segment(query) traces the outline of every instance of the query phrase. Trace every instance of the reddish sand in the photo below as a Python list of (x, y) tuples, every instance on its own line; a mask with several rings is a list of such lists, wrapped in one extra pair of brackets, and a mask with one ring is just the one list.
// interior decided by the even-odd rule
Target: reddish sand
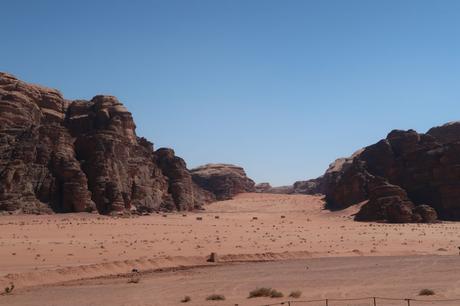
[[(376, 265), (387, 256), (444, 255), (456, 255), (449, 260), (457, 261), (460, 242), (460, 224), (446, 222), (438, 224), (387, 224), (354, 222), (351, 215), (356, 211), (356, 207), (340, 212), (330, 212), (322, 209), (323, 203), (320, 197), (292, 195), (242, 194), (233, 200), (220, 202), (209, 205), (204, 212), (160, 214), (131, 218), (114, 218), (92, 214), (76, 214), (33, 216), (5, 216), (0, 218), (0, 285), (5, 286), (12, 282), (17, 286), (13, 295), (0, 297), (0, 305), (51, 305), (35, 299), (27, 300), (32, 291), (38, 296), (57, 291), (64, 297), (68, 291), (77, 292), (56, 305), (140, 305), (144, 295), (141, 290), (149, 282), (156, 283), (158, 273), (147, 273), (139, 284), (126, 284), (124, 277), (101, 279), (102, 285), (95, 285), (89, 278), (129, 273), (134, 268), (141, 272), (170, 267), (190, 267), (216, 264), (207, 262), (206, 258), (212, 252), (217, 252), (219, 259), (218, 267), (195, 269), (202, 275), (213, 275), (214, 271), (220, 271), (222, 279), (227, 281), (224, 273), (235, 276), (232, 272), (236, 266), (243, 272), (245, 265), (229, 266), (232, 262), (263, 261), (277, 260), (281, 262), (263, 263), (281, 269), (284, 262), (287, 268), (298, 263), (285, 260), (337, 257), (328, 259), (346, 263), (349, 257), (372, 256)], [(171, 298), (162, 297), (163, 303), (155, 304), (146, 301), (144, 305), (163, 305), (174, 304), (180, 296), (197, 292), (201, 300), (207, 289), (220, 285), (210, 278), (201, 288), (198, 282), (187, 278), (188, 273), (198, 272), (161, 272), (161, 277), (168, 277), (186, 287), (189, 282), (194, 282), (193, 292), (187, 293), (179, 287)], [(106, 304), (99, 298), (92, 302), (77, 293), (81, 290), (98, 291), (99, 286), (125, 288), (128, 294), (141, 295), (135, 304), (126, 301), (115, 304), (108, 299)], [(261, 273), (254, 275), (254, 282), (250, 282), (241, 289), (232, 289), (231, 295), (238, 301), (237, 296), (264, 277)], [(346, 283), (334, 287), (340, 292), (354, 292)], [(58, 283), (86, 279), (72, 286), (54, 287)], [(418, 266), (426, 268), (424, 263), (426, 256), (413, 257)], [(308, 287), (308, 296), (314, 297), (325, 293)], [(326, 269), (325, 279), (342, 272)], [(387, 286), (401, 285), (403, 281), (396, 277)], [(378, 285), (383, 295), (392, 293), (383, 285)], [(442, 293), (447, 298), (457, 294), (456, 290)], [(447, 280), (452, 273), (447, 266), (445, 273)], [(196, 302), (192, 305), (212, 304), (217, 302)], [(364, 283), (356, 283), (356, 293)], [(247, 264), (257, 270), (260, 264)], [(172, 285), (165, 281), (165, 288)], [(405, 273), (417, 272), (410, 269)], [(354, 263), (359, 268), (359, 260)], [(274, 275), (274, 283), (279, 284)]]

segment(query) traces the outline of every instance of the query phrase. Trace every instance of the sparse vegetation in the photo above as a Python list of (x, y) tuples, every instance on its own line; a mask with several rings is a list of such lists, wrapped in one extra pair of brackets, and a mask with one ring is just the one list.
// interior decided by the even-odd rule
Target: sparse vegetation
[(422, 289), (421, 291), (420, 289), (419, 295), (424, 296), (426, 296), (435, 295), (435, 294), (434, 290), (430, 289)]
[(260, 287), (262, 288), (257, 288), (249, 293), (249, 297), (247, 298), (266, 297), (277, 298), (282, 297), (284, 296), (282, 292), (278, 291), (275, 289), (264, 287)]
[(189, 296), (185, 296), (181, 301), (181, 303), (186, 303), (191, 301), (191, 297)]
[(296, 298), (300, 298), (302, 294), (302, 292), (298, 290), (294, 291), (292, 291), (289, 295), (289, 297)]
[(261, 287), (263, 288), (258, 288), (254, 290), (252, 290), (249, 294), (249, 298), (262, 297), (266, 297), (270, 296), (271, 288)]
[(273, 298), (280, 298), (284, 296), (283, 293), (274, 289), (272, 289), (270, 297)]
[(221, 300), (225, 300), (225, 296), (220, 294), (211, 294), (213, 295), (209, 295), (206, 299), (207, 300), (214, 300), (212, 301)]

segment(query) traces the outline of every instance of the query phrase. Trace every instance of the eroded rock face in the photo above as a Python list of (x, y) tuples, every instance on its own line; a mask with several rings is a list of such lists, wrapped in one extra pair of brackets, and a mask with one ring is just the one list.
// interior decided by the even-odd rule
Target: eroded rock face
[(261, 193), (265, 193), (270, 191), (273, 187), (268, 182), (264, 182), (255, 185), (255, 192)]
[(8, 74), (0, 72), (0, 211), (21, 211), (27, 213), (58, 212), (77, 212), (97, 210), (102, 213), (129, 211), (151, 211), (165, 209), (183, 210), (196, 208), (210, 199), (209, 194), (194, 184), (183, 160), (175, 156), (173, 150), (161, 149), (154, 152), (152, 143), (136, 136), (134, 123), (131, 113), (113, 96), (96, 96), (90, 101), (66, 101), (58, 91), (23, 82)]
[(260, 183), (255, 186), (256, 192), (262, 193), (283, 194), (308, 194), (313, 195), (322, 193), (321, 176), (320, 178), (303, 181), (297, 181), (292, 185), (272, 187), (269, 183)]
[[(326, 198), (328, 207), (341, 209), (365, 200), (370, 199), (371, 206), (375, 206), (376, 201), (372, 201), (373, 193), (370, 182), (374, 177), (383, 177), (387, 183), (398, 187), (406, 193), (408, 198), (414, 205), (411, 209), (412, 222), (432, 222), (436, 215), (445, 220), (460, 220), (460, 130), (457, 123), (431, 129), (427, 134), (420, 134), (412, 130), (405, 131), (395, 130), (388, 134), (386, 138), (366, 148), (352, 159), (351, 166), (342, 169), (336, 177), (336, 179), (325, 188)], [(405, 211), (399, 211), (402, 218)], [(370, 215), (367, 211), (362, 215)], [(395, 213), (399, 210), (395, 209)]]
[(202, 188), (212, 193), (217, 200), (222, 200), (231, 199), (235, 194), (246, 192), (255, 192), (255, 182), (248, 178), (243, 168), (234, 165), (226, 164), (208, 164), (191, 170), (193, 181)]

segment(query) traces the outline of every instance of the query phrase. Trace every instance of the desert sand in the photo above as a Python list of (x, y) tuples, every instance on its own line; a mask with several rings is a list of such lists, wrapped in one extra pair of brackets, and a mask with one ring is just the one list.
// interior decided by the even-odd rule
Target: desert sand
[[(436, 298), (460, 298), (459, 269), (460, 224), (451, 222), (432, 224), (391, 224), (355, 222), (352, 217), (358, 207), (336, 212), (324, 211), (322, 198), (318, 196), (295, 195), (242, 194), (229, 201), (216, 202), (197, 212), (157, 214), (149, 216), (119, 218), (83, 213), (77, 214), (1, 216), (0, 222), (0, 285), (5, 286), (14, 282), (15, 288), (13, 294), (0, 296), (0, 305), (177, 305), (186, 294), (193, 298), (189, 305), (260, 305), (279, 302), (279, 299), (247, 299), (248, 291), (261, 286), (274, 287), (288, 294), (290, 290), (302, 290), (304, 299), (371, 296), (416, 297), (419, 289), (430, 288), (436, 291)], [(226, 301), (205, 301), (205, 297), (213, 292), (226, 295)], [(211, 251), (218, 254), (218, 263), (206, 262)], [(350, 304), (335, 302), (329, 305), (371, 305), (368, 301)], [(128, 283), (134, 276), (140, 279), (139, 283)], [(389, 301), (383, 305), (405, 305), (401, 302), (393, 304)], [(458, 305), (460, 302), (453, 302), (438, 305)], [(130, 273), (134, 268), (141, 273)]]

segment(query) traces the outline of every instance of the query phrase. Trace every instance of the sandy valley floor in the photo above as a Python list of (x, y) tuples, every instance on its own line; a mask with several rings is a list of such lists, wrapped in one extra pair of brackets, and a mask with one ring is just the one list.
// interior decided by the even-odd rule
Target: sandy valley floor
[[(303, 298), (344, 297), (375, 295), (405, 297), (414, 297), (419, 290), (427, 287), (435, 290), (438, 298), (460, 298), (460, 255), (460, 223), (446, 223), (427, 225), (410, 224), (400, 225), (353, 222), (351, 216), (356, 208), (338, 212), (330, 212), (322, 209), (322, 201), (319, 197), (294, 195), (243, 194), (233, 200), (209, 204), (204, 212), (190, 213), (161, 214), (132, 218), (114, 218), (92, 214), (73, 214), (46, 216), (0, 216), (0, 283), (3, 287), (13, 281), (16, 287), (12, 295), (0, 296), (0, 305), (175, 305), (185, 294), (192, 297), (191, 305), (259, 305), (277, 301), (260, 299), (246, 299), (249, 290), (259, 286), (272, 286), (285, 291), (298, 289), (303, 291)], [(141, 282), (127, 285), (127, 278), (116, 275), (129, 273), (133, 269), (141, 270)], [(224, 293), (228, 300), (220, 302), (203, 301), (211, 293)], [(145, 271), (176, 267), (196, 267), (192, 269), (149, 273)], [(221, 263), (217, 264), (205, 262), (210, 252), (217, 252)], [(367, 302), (360, 302), (334, 305), (372, 305)], [(382, 305), (408, 305), (403, 303), (397, 304), (386, 303)], [(455, 303), (441, 305), (460, 305)]]

